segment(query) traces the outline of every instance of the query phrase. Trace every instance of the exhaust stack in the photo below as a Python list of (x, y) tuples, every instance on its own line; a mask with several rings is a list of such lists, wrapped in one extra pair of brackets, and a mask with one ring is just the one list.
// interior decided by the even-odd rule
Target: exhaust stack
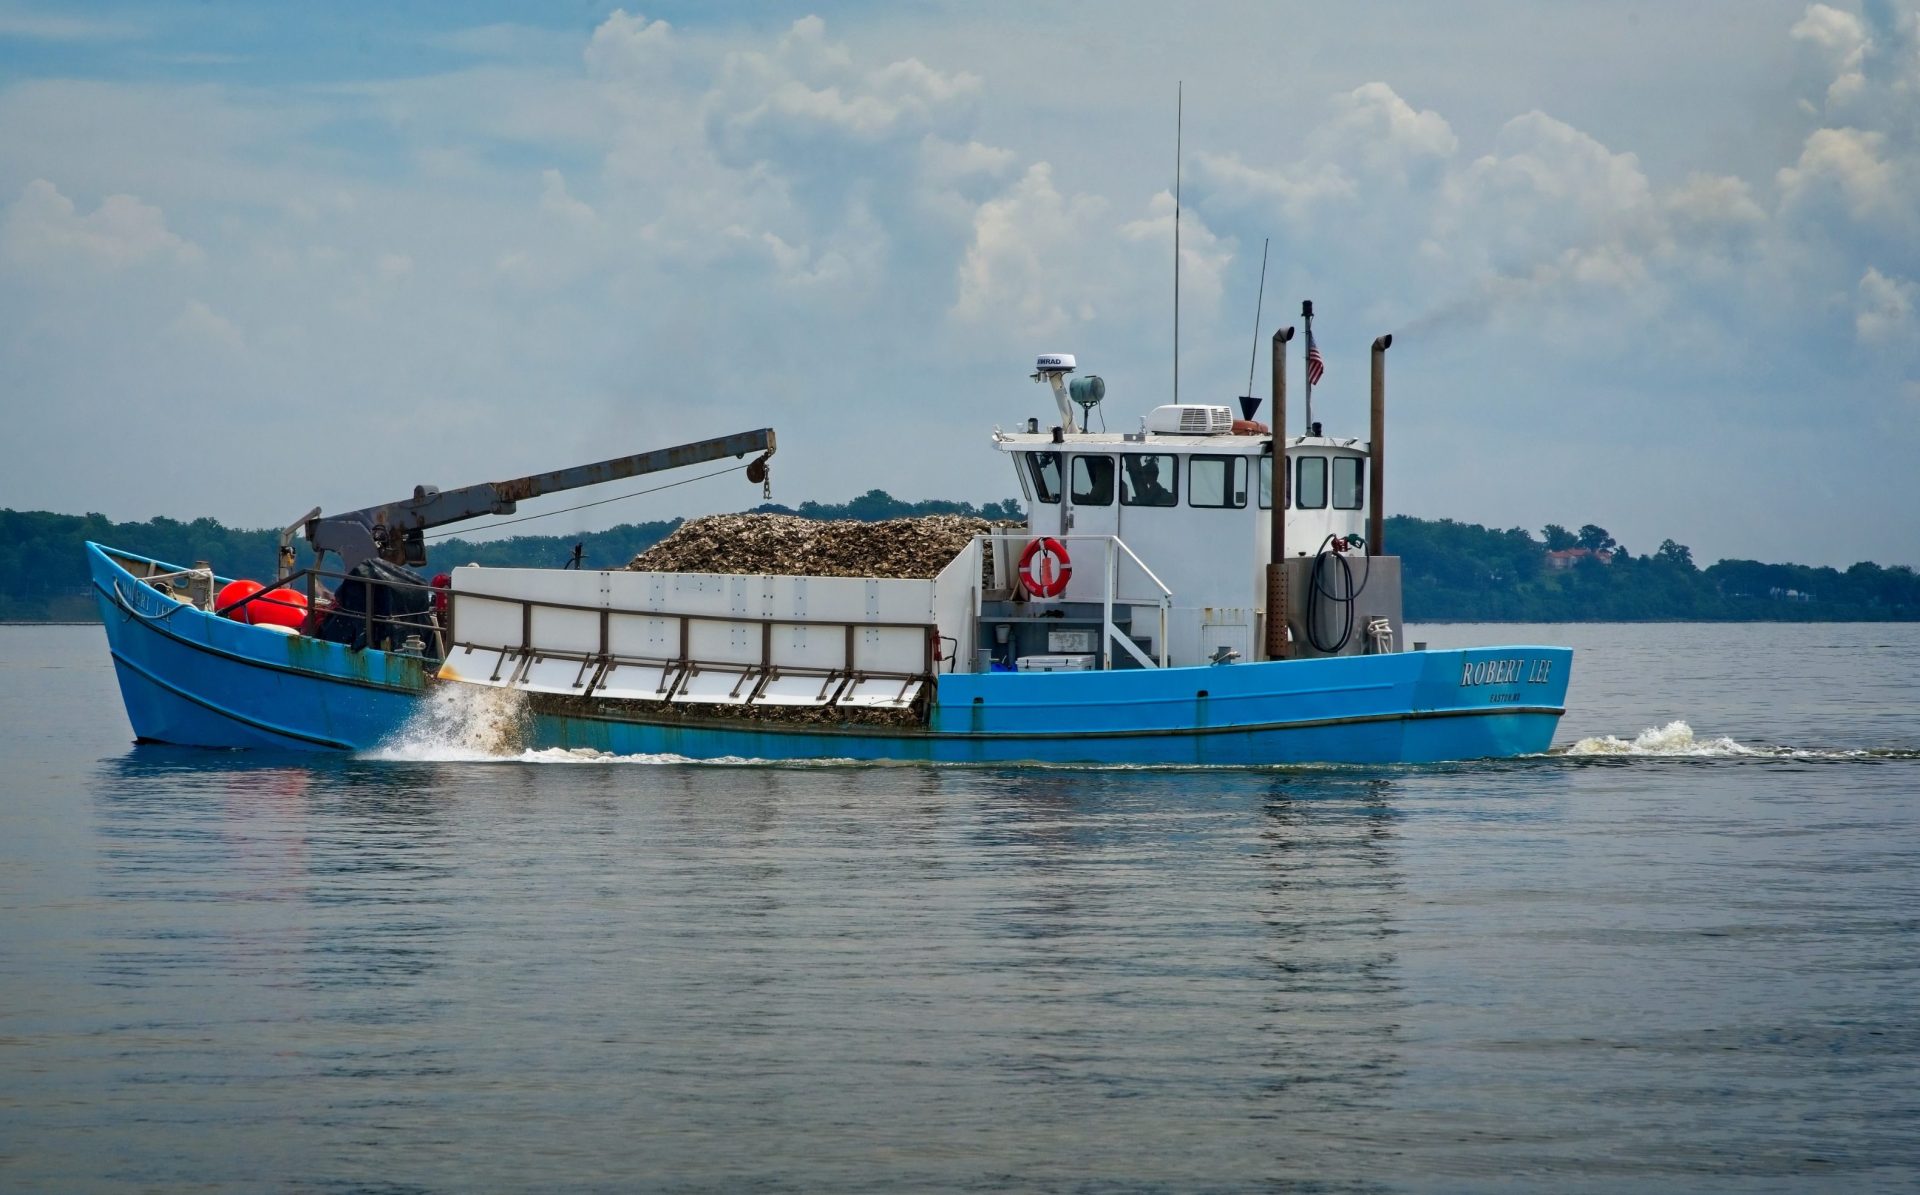
[(1390, 333), (1377, 338), (1372, 342), (1370, 413), (1368, 555), (1385, 556), (1383, 537), (1384, 512), (1383, 507), (1384, 473), (1385, 404), (1384, 357), (1394, 338)]
[(1266, 654), (1268, 659), (1280, 659), (1288, 656), (1286, 587), (1284, 574), (1285, 550), (1285, 530), (1290, 474), (1286, 452), (1286, 345), (1294, 335), (1293, 327), (1277, 328), (1272, 338), (1271, 356), (1273, 411), (1272, 469), (1269, 556), (1266, 599)]

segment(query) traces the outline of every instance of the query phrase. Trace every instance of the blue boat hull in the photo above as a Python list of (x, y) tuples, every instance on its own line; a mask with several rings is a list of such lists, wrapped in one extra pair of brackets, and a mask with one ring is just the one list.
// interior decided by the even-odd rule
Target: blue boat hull
[(534, 739), (540, 747), (585, 748), (619, 754), (670, 754), (699, 758), (903, 760), (948, 763), (1090, 763), (1153, 766), (1192, 765), (1256, 766), (1313, 763), (1418, 763), (1539, 753), (1550, 747), (1563, 707), (1572, 652), (1567, 648), (1524, 646), (1169, 669), (1103, 672), (954, 674), (941, 676), (929, 726), (925, 730), (721, 721), (649, 723), (624, 710), (547, 712), (539, 695), (532, 697)]
[[(1310, 763), (1417, 763), (1530, 754), (1548, 749), (1564, 707), (1573, 652), (1559, 647), (1515, 646), (1182, 668), (1070, 673), (949, 674), (939, 677), (927, 725), (908, 728), (683, 717), (649, 722), (645, 705), (531, 697), (530, 748), (584, 748), (624, 755), (669, 754), (693, 758), (901, 760), (918, 762), (1253, 766)], [(153, 592), (94, 544), (88, 546), (93, 576), (130, 721), (138, 739), (209, 747), (362, 750), (376, 746), (402, 726), (431, 682), (420, 659), (281, 634), (208, 615)]]
[(428, 683), (423, 660), (375, 650), (353, 651), (342, 645), (242, 624), (175, 603), (139, 581), (97, 545), (88, 544), (90, 571), (129, 720), (137, 740), (204, 747), (297, 750), (362, 750), (382, 740), (403, 725)]

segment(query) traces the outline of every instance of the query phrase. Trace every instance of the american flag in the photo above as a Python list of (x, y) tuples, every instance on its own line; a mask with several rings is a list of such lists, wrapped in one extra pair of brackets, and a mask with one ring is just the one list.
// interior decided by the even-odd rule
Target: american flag
[(1324, 360), (1310, 330), (1307, 335), (1306, 374), (1308, 386), (1319, 384), (1324, 372)]

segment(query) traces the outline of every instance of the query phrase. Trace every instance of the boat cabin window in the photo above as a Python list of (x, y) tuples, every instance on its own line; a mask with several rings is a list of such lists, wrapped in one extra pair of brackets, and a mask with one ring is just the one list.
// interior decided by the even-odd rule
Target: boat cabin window
[(1056, 452), (1034, 452), (1025, 455), (1038, 500), (1045, 503), (1057, 503), (1060, 498), (1060, 475), (1061, 469), (1060, 454)]
[(1170, 454), (1126, 454), (1122, 456), (1121, 500), (1123, 505), (1168, 507), (1177, 505), (1178, 474), (1176, 457)]
[(1244, 508), (1246, 504), (1246, 458), (1242, 456), (1216, 456), (1196, 455), (1189, 458), (1188, 503), (1195, 507), (1228, 508)]
[(1087, 506), (1109, 506), (1114, 501), (1114, 459), (1110, 456), (1075, 455), (1071, 459), (1071, 500), (1074, 505)]
[(1296, 507), (1300, 509), (1319, 509), (1327, 507), (1327, 458), (1323, 456), (1304, 456), (1297, 459), (1297, 476), (1294, 494)]
[(1272, 493), (1273, 473), (1273, 460), (1272, 456), (1262, 455), (1258, 462), (1258, 503), (1260, 509), (1270, 509), (1274, 506)]
[(1335, 457), (1332, 462), (1333, 494), (1333, 506), (1338, 509), (1357, 510), (1363, 506), (1364, 478), (1364, 459), (1356, 457)]

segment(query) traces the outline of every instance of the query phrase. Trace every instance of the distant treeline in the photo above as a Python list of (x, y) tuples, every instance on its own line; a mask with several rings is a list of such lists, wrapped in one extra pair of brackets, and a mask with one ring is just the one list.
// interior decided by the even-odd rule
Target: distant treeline
[[(1920, 620), (1920, 576), (1910, 567), (1858, 563), (1845, 570), (1732, 559), (1699, 569), (1686, 546), (1667, 539), (1651, 554), (1635, 556), (1595, 524), (1573, 531), (1551, 524), (1538, 536), (1518, 528), (1503, 531), (1454, 521), (1395, 516), (1386, 520), (1386, 549), (1403, 560), (1406, 617), (1413, 621)], [(90, 619), (98, 616), (88, 588), (82, 543), (89, 539), (184, 565), (205, 558), (222, 574), (265, 578), (274, 570), (276, 530), (232, 530), (210, 519), (114, 523), (97, 514), (82, 516), (0, 510), (0, 620)], [(588, 568), (619, 567), (672, 532), (681, 520), (642, 522), (574, 536), (530, 535), (480, 542), (451, 538), (430, 542), (431, 572), (468, 562), (503, 567), (557, 567), (569, 561), (577, 543)], [(875, 489), (844, 504), (763, 505), (756, 510), (821, 519), (875, 520), (948, 513), (1011, 521), (1021, 518), (1019, 503), (906, 502)]]
[(1704, 569), (1696, 566), (1689, 548), (1668, 539), (1650, 554), (1635, 556), (1600, 527), (1588, 524), (1575, 533), (1550, 524), (1539, 538), (1522, 529), (1498, 530), (1453, 521), (1394, 516), (1385, 521), (1386, 550), (1402, 558), (1406, 618), (1420, 621), (1883, 621), (1920, 619), (1920, 576), (1913, 568), (1861, 562), (1846, 569), (1725, 559)]

